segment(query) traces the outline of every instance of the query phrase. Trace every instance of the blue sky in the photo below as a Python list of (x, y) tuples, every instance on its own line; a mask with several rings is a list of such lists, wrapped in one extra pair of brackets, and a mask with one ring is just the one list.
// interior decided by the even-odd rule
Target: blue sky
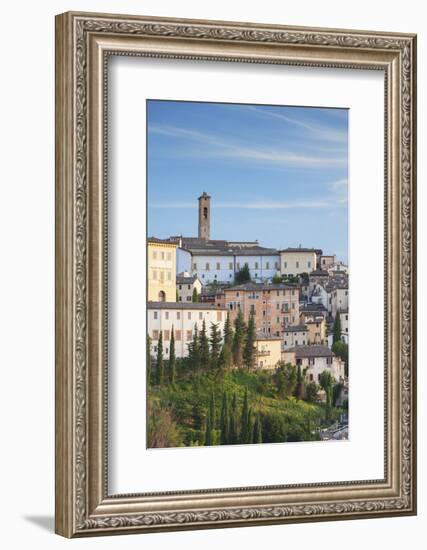
[(183, 102), (148, 100), (147, 104), (148, 138), (148, 234), (162, 238), (174, 235), (197, 236), (197, 199), (204, 190), (212, 196), (211, 238), (235, 240), (258, 240), (263, 246), (281, 248), (296, 246), (322, 248), (325, 253), (336, 253), (340, 260), (348, 261), (348, 111), (344, 109)]

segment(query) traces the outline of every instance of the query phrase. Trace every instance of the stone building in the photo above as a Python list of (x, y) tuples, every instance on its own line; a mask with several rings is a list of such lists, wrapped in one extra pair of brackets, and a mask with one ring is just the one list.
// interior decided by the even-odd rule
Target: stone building
[(290, 363), (297, 366), (301, 366), (301, 370), (307, 369), (305, 378), (309, 381), (319, 382), (321, 373), (328, 369), (337, 382), (343, 382), (345, 377), (344, 368), (344, 362), (338, 357), (326, 346), (310, 345), (308, 346), (298, 346), (282, 352), (282, 360), (286, 363)]
[(290, 285), (280, 284), (264, 284), (248, 283), (229, 288), (223, 289), (224, 305), (229, 312), (231, 321), (234, 321), (240, 311), (242, 312), (245, 322), (248, 322), (251, 312), (254, 313), (257, 332), (267, 335), (282, 337), (286, 326), (295, 324), (299, 318), (299, 293), (298, 288)]

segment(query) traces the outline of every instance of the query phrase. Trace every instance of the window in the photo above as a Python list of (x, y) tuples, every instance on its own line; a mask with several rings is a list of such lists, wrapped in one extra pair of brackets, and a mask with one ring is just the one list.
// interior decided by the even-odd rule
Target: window
[(152, 257), (153, 259), (157, 259), (157, 251), (153, 251), (152, 253)]
[(236, 265), (237, 270), (240, 270), (240, 262), (237, 262)]
[(221, 269), (220, 264), (218, 261), (216, 264), (216, 269), (219, 270)]
[(191, 312), (187, 312), (187, 316), (188, 320), (191, 320)]
[(159, 312), (155, 311), (153, 313), (153, 317), (156, 321), (158, 318), (158, 313)]
[(276, 310), (279, 310), (280, 308), (280, 303), (277, 303), (276, 306)]
[(165, 258), (165, 254), (163, 250), (161, 253), (161, 260), (164, 260)]
[(299, 267), (299, 263), (297, 260), (296, 265), (297, 270)]
[(279, 269), (279, 265), (278, 262), (275, 262), (275, 269), (278, 270)]
[(276, 319), (276, 323), (280, 323), (280, 317), (277, 317)]
[(169, 318), (169, 313), (167, 310), (165, 313), (165, 319), (168, 320)]
[(289, 305), (286, 301), (284, 304), (284, 309), (286, 313), (289, 309)]
[(167, 274), (167, 277), (168, 281), (171, 281), (171, 274), (170, 270)]
[(164, 272), (162, 271), (160, 271), (160, 282), (163, 283), (164, 281)]
[(179, 290), (182, 290), (182, 286), (180, 283), (179, 288)]
[(165, 350), (165, 354), (168, 355), (169, 353), (169, 348), (166, 347)]
[(303, 339), (302, 344), (305, 345), (306, 341), (304, 340)]
[(264, 309), (263, 311), (263, 317), (267, 316), (266, 315), (266, 311)]
[(201, 312), (199, 312), (199, 320), (203, 320), (203, 313)]
[(171, 252), (168, 252), (167, 255), (167, 260), (170, 261), (171, 261), (172, 257), (171, 256)]
[(298, 345), (298, 340), (295, 340), (295, 345)]
[(266, 268), (267, 270), (270, 269), (270, 265), (269, 262), (266, 262)]
[(258, 262), (255, 262), (255, 268), (256, 270), (260, 267), (257, 266), (259, 266)]
[(284, 269), (288, 268), (287, 267), (287, 263), (285, 260), (284, 265)]
[(187, 296), (186, 300), (189, 302), (193, 301), (192, 300), (192, 296)]
[(157, 271), (155, 270), (153, 270), (153, 277), (151, 277), (155, 280), (157, 280)]
[(313, 377), (314, 379), (312, 372), (309, 376), (310, 381), (313, 381)]
[(181, 319), (181, 312), (178, 311), (176, 315), (178, 321), (179, 320)]
[(345, 315), (345, 320), (348, 320), (348, 315)]
[(318, 374), (317, 379), (318, 377), (318, 381), (320, 381), (320, 374)]
[(307, 267), (310, 268), (311, 268), (311, 263), (309, 260), (307, 263)]
[(186, 334), (187, 341), (191, 341), (192, 339), (192, 330), (188, 330), (187, 329)]
[(236, 292), (236, 297), (240, 297), (240, 293), (238, 292)]
[(219, 311), (217, 313), (217, 321), (220, 322), (222, 321), (222, 313), (223, 312)]
[(157, 330), (153, 330), (153, 340), (158, 340), (159, 338), (159, 331)]
[(327, 360), (327, 364), (332, 364), (332, 357), (328, 357)]
[(206, 263), (206, 269), (205, 267), (206, 271), (208, 271), (210, 270), (210, 264), (208, 263)]
[(197, 269), (197, 263), (193, 263), (193, 270), (196, 271)]
[(170, 331), (168, 330), (164, 330), (164, 339), (165, 341), (169, 341), (170, 339)]

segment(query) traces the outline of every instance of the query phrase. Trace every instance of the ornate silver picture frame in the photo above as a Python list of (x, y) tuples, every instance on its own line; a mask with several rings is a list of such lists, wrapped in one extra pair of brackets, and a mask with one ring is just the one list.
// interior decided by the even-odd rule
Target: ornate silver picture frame
[[(416, 98), (416, 36), (410, 34), (289, 27), (230, 22), (204, 21), (69, 12), (56, 17), (56, 511), (56, 533), (66, 537), (213, 528), (406, 515), (416, 514)], [(110, 56), (132, 56), (255, 64), (292, 65), (322, 68), (364, 69), (384, 72), (385, 260), (385, 364), (384, 368), (385, 418), (384, 478), (359, 481), (317, 483), (117, 495), (108, 493), (107, 306), (106, 272), (108, 263), (106, 242), (107, 166), (107, 61)]]

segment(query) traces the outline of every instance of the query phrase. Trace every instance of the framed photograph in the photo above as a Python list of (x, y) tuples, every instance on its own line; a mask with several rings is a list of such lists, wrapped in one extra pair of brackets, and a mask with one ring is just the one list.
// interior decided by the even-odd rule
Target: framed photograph
[(69, 537), (407, 515), (416, 514), (416, 258), (415, 120), (416, 116), (416, 35), (68, 12), (56, 17), (56, 533)]

